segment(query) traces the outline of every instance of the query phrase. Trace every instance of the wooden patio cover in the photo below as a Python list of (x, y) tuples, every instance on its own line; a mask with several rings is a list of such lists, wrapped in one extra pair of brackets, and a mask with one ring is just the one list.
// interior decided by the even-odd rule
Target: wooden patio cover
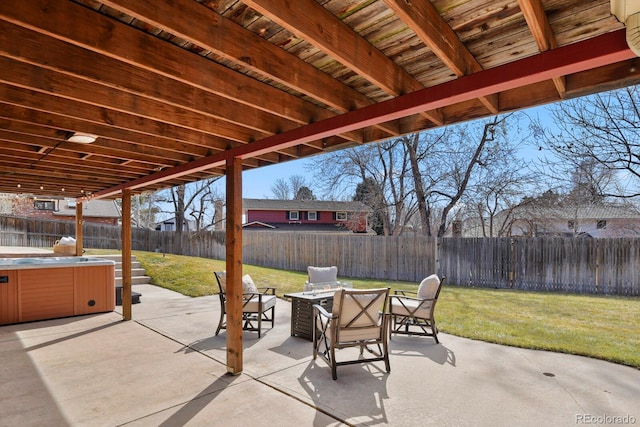
[[(626, 45), (624, 25), (612, 14), (609, 0), (244, 0), (76, 0), (1, 0), (0, 13), (0, 192), (87, 198), (123, 198), (125, 225), (128, 219), (131, 195), (227, 174), (227, 264), (229, 287), (235, 289), (227, 331), (228, 369), (235, 374), (242, 370), (240, 280), (242, 263), (241, 202), (242, 170), (301, 158), (454, 123), (640, 83), (640, 61)], [(75, 131), (95, 135), (96, 141), (86, 145), (67, 140)], [(123, 250), (130, 250), (129, 225), (123, 227)], [(131, 292), (125, 273), (125, 292)], [(77, 222), (81, 233), (81, 208)]]

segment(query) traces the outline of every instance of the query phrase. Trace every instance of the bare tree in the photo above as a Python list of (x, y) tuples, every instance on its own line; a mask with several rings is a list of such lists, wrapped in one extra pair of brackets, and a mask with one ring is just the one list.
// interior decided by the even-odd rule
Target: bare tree
[(304, 176), (300, 175), (291, 175), (288, 179), (280, 178), (275, 181), (271, 188), (272, 192), (276, 200), (292, 200), (301, 195), (301, 197), (308, 197), (313, 194)]
[(290, 200), (291, 198), (290, 188), (288, 182), (282, 178), (278, 178), (271, 187), (271, 190), (276, 200)]
[[(463, 197), (473, 187), (481, 184), (479, 171), (492, 169), (494, 164), (505, 157), (503, 147), (507, 147), (506, 134), (506, 115), (486, 121), (442, 128), (436, 131), (404, 136), (379, 143), (317, 157), (314, 165), (316, 180), (323, 183), (325, 190), (332, 191), (360, 184), (379, 189), (381, 198), (375, 200), (369, 196), (370, 204), (377, 218), (381, 220), (385, 235), (397, 235), (409, 229), (428, 235), (435, 233), (442, 236), (446, 231), (453, 213), (459, 211)], [(513, 162), (513, 168), (520, 166)], [(364, 195), (356, 193), (357, 198)]]
[(291, 193), (294, 199), (299, 193), (300, 193), (302, 189), (306, 187), (308, 189), (307, 183), (305, 177), (301, 175), (291, 175), (289, 178)]
[(503, 175), (521, 165), (504, 161), (513, 158), (513, 149), (507, 138), (507, 119), (514, 115), (492, 117), (487, 120), (448, 127), (436, 132), (426, 132), (421, 137), (405, 138), (404, 142), (410, 152), (415, 195), (420, 210), (421, 226), (423, 234), (431, 235), (433, 231), (432, 221), (435, 221), (436, 234), (440, 237), (444, 235), (453, 219), (461, 219), (465, 206), (485, 193), (485, 200), (488, 201), (487, 189), (491, 179), (498, 180), (497, 171), (501, 170)]
[(168, 198), (172, 205), (176, 223), (176, 231), (180, 234), (184, 229), (185, 224), (190, 221), (194, 224), (196, 233), (213, 225), (214, 221), (215, 201), (222, 198), (217, 192), (213, 185), (221, 177), (216, 177), (209, 179), (198, 181), (187, 186), (183, 185), (172, 188), (168, 190), (169, 195)]
[(312, 167), (316, 181), (330, 198), (340, 198), (341, 191), (344, 199), (352, 199), (357, 196), (345, 197), (344, 193), (354, 194), (355, 190), (359, 184), (365, 184), (371, 188), (379, 189), (379, 197), (368, 198), (369, 206), (374, 211), (374, 215), (382, 222), (383, 235), (396, 235), (402, 233), (407, 220), (411, 215), (412, 205), (415, 212), (415, 205), (411, 196), (411, 186), (409, 170), (408, 154), (399, 139), (394, 139), (375, 144), (370, 144), (357, 148), (344, 150), (316, 157)]
[[(160, 203), (162, 202), (162, 199), (158, 192), (146, 192), (132, 196), (131, 204), (132, 224), (137, 227), (144, 228), (155, 228), (156, 217), (161, 211)], [(117, 202), (121, 207), (121, 199)]]
[[(437, 146), (443, 142), (449, 132), (449, 128), (445, 128), (440, 132), (431, 132), (427, 134), (423, 134), (422, 139), (420, 134), (413, 134), (403, 138), (403, 142), (409, 154), (411, 169), (415, 191), (416, 203), (420, 221), (418, 226), (422, 234), (432, 236), (432, 217), (434, 213), (432, 207), (430, 193), (439, 181), (442, 175), (442, 171), (435, 162), (430, 162), (429, 159), (437, 150)], [(429, 167), (420, 167), (429, 163)]]
[(539, 121), (535, 123), (536, 131), (539, 136), (541, 149), (548, 149), (552, 155), (546, 164), (557, 176), (565, 176), (570, 178), (573, 171), (578, 170), (587, 163), (594, 162), (591, 169), (595, 171), (605, 169), (610, 171), (609, 178), (616, 178), (607, 182), (597, 180), (606, 176), (604, 174), (591, 180), (591, 187), (597, 188), (603, 197), (630, 198), (640, 196), (640, 86), (631, 86), (623, 89), (565, 101), (557, 104), (552, 110), (552, 116), (557, 130), (551, 129)]
[(486, 151), (493, 151), (491, 164), (477, 168), (467, 191), (461, 200), (467, 211), (465, 217), (470, 223), (477, 223), (480, 233), (475, 234), (484, 237), (506, 237), (511, 235), (513, 226), (519, 218), (523, 205), (523, 195), (530, 193), (537, 183), (527, 161), (518, 155), (518, 150), (523, 142), (512, 143), (509, 138), (500, 138), (488, 147)]

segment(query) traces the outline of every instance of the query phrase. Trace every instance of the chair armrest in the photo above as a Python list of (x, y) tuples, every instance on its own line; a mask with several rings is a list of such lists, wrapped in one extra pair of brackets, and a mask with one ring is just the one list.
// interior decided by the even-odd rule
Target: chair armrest
[(394, 295), (390, 296), (390, 299), (400, 299), (417, 301), (421, 302), (430, 301), (436, 301), (436, 298), (426, 298), (414, 297), (402, 295)]
[(318, 304), (314, 304), (313, 307), (314, 312), (314, 316), (319, 315), (328, 319), (332, 319), (333, 318), (333, 314), (327, 311), (325, 308)]
[(405, 296), (415, 295), (417, 298), (417, 291), (399, 290), (395, 290), (394, 293), (394, 295), (398, 295)]
[(259, 292), (253, 292), (243, 293), (243, 299), (249, 300), (255, 297), (257, 297), (261, 302), (263, 294), (264, 295), (271, 295), (275, 296), (276, 294), (275, 295), (276, 288), (272, 287), (259, 287), (261, 288), (257, 288)]

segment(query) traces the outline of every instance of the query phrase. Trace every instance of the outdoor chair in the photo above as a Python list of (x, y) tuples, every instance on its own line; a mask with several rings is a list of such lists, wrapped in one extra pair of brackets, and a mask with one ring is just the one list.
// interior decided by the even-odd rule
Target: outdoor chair
[(437, 335), (438, 331), (434, 315), (435, 308), (444, 279), (440, 279), (435, 273), (422, 280), (418, 288), (417, 292), (409, 291), (395, 291), (391, 297), (389, 307), (391, 319), (391, 334), (399, 334), (425, 336), (432, 336), (438, 344), (439, 342)]
[[(390, 372), (388, 345), (388, 315), (386, 311), (387, 300), (389, 295), (389, 288), (363, 290), (349, 289), (339, 289), (334, 295), (332, 312), (330, 313), (320, 305), (314, 304), (313, 360), (319, 355), (331, 368), (333, 380), (337, 380), (337, 366), (351, 364), (384, 361), (386, 372)], [(336, 350), (359, 346), (360, 356), (356, 359), (337, 361), (336, 356)], [(369, 348), (369, 346), (377, 346), (377, 351)], [(364, 349), (372, 356), (364, 356)]]
[[(277, 299), (275, 292), (275, 288), (269, 287), (264, 287), (258, 288), (247, 273), (242, 277), (243, 291), (242, 297), (243, 305), (243, 330), (250, 331), (257, 331), (260, 339), (262, 330), (262, 322), (266, 321), (271, 323), (271, 327), (273, 328), (275, 317), (275, 307)], [(215, 335), (218, 335), (221, 329), (226, 329), (226, 272), (214, 272), (219, 288), (219, 295), (221, 307), (221, 311), (220, 320)]]
[(305, 284), (305, 290), (320, 290), (324, 288), (329, 289), (337, 289), (341, 287), (341, 285), (337, 278), (337, 266), (323, 267), (307, 266), (308, 278)]

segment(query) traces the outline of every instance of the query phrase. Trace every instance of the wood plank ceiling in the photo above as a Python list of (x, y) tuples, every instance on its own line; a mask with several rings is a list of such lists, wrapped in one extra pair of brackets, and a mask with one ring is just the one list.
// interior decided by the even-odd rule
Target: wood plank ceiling
[[(0, 192), (74, 196), (118, 197), (124, 187), (136, 192), (159, 189), (222, 174), (227, 156), (241, 158), (245, 169), (288, 161), (400, 135), (640, 82), (640, 63), (624, 43), (624, 26), (611, 14), (609, 0), (292, 0), (101, 0), (1, 0), (0, 9)], [(78, 144), (66, 140), (74, 131), (97, 135), (93, 144)]]

